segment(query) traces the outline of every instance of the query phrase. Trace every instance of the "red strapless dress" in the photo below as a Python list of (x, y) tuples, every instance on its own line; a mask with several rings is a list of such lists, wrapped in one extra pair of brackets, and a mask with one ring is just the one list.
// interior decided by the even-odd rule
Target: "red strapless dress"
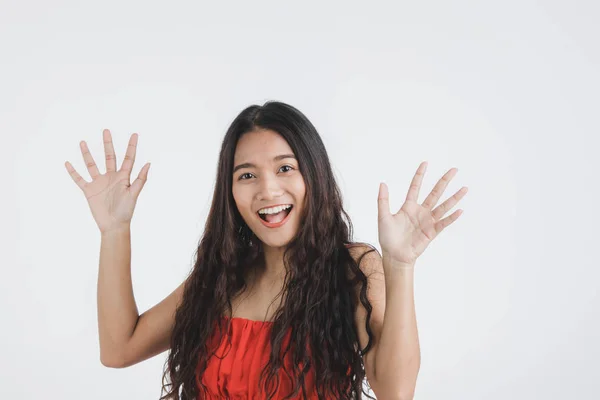
[[(231, 348), (226, 337), (222, 340), (215, 354), (209, 360), (202, 381), (210, 393), (210, 399), (231, 399), (258, 400), (267, 399), (266, 395), (259, 386), (259, 379), (262, 368), (268, 363), (270, 351), (270, 333), (273, 322), (267, 321), (257, 321), (235, 317), (231, 321), (230, 329), (231, 337)], [(274, 399), (281, 399), (292, 392), (293, 383), (284, 370), (280, 370), (279, 374), (280, 384)], [(305, 380), (308, 399), (318, 399), (314, 384), (314, 372), (312, 368), (307, 374)], [(284, 361), (287, 371), (291, 371), (291, 351), (289, 351)], [(288, 345), (291, 335), (290, 329), (282, 344), (283, 348)], [(223, 317), (222, 322), (225, 329), (227, 325), (228, 317)], [(218, 332), (216, 328), (212, 340), (219, 340), (217, 336)], [(302, 389), (294, 399), (302, 399)], [(196, 374), (196, 382), (199, 388), (199, 378)]]

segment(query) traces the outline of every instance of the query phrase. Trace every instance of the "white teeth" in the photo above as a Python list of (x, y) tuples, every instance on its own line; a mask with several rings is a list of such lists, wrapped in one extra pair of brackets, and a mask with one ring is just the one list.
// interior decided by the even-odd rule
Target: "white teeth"
[(265, 208), (258, 211), (259, 214), (274, 214), (282, 211), (291, 207), (291, 205), (281, 205), (283, 206), (279, 206), (271, 208)]

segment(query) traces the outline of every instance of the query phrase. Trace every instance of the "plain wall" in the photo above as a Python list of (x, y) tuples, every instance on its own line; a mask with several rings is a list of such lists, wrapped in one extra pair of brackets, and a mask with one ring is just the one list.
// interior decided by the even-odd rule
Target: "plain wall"
[(598, 142), (600, 9), (597, 2), (513, 1), (495, 2), (456, 1), (410, 2), (272, 2), (258, 1), (221, 4), (214, 2), (70, 1), (0, 2), (0, 179), (0, 308), (0, 380), (3, 396), (20, 399), (158, 399), (166, 352), (131, 368), (116, 370), (101, 366), (98, 345), (96, 294), (100, 236), (84, 197), (64, 168), (67, 160), (89, 181), (78, 143), (85, 139), (104, 173), (102, 128), (111, 129), (120, 168), (130, 134), (140, 133), (132, 180), (146, 162), (152, 162), (148, 181), (139, 198), (132, 225), (132, 268), (134, 291), (140, 313), (157, 303), (177, 286), (190, 270), (211, 199), (219, 147), (228, 125), (244, 107), (272, 99), (290, 103), (304, 112), (322, 134), (355, 229), (355, 239), (377, 245), (377, 197), (379, 181), (389, 184), (391, 209), (399, 209), (419, 162), (429, 160), (420, 202), (449, 168), (460, 169), (441, 200), (467, 185), (470, 191), (458, 205), (465, 213), (433, 242), (416, 264), (416, 306), (422, 357), (415, 399), (499, 400), (514, 399), (596, 399), (600, 397), (600, 321), (598, 234), (599, 167)]

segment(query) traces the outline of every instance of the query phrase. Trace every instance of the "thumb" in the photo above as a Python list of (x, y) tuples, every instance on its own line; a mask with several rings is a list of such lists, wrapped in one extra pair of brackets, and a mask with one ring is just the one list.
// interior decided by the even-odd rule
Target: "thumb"
[(378, 199), (378, 217), (381, 218), (388, 215), (390, 213), (389, 206), (389, 194), (387, 185), (381, 181), (379, 188)]
[(147, 163), (142, 168), (139, 173), (138, 176), (131, 186), (131, 190), (135, 197), (137, 198), (139, 195), (147, 180), (148, 174), (149, 168), (150, 170), (150, 164), (152, 163)]

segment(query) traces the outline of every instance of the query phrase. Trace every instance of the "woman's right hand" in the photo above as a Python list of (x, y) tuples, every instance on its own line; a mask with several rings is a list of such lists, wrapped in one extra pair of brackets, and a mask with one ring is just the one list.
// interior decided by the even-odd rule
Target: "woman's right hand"
[(81, 177), (69, 162), (64, 162), (67, 170), (76, 184), (81, 188), (87, 200), (93, 216), (101, 232), (104, 233), (124, 227), (129, 227), (138, 197), (147, 179), (150, 163), (144, 165), (140, 171), (136, 180), (130, 185), (130, 177), (135, 159), (138, 136), (135, 132), (131, 135), (125, 157), (120, 170), (117, 171), (115, 154), (112, 142), (112, 138), (109, 129), (104, 129), (103, 136), (106, 165), (106, 173), (101, 175), (84, 140), (80, 142), (81, 152), (93, 182), (88, 182)]

